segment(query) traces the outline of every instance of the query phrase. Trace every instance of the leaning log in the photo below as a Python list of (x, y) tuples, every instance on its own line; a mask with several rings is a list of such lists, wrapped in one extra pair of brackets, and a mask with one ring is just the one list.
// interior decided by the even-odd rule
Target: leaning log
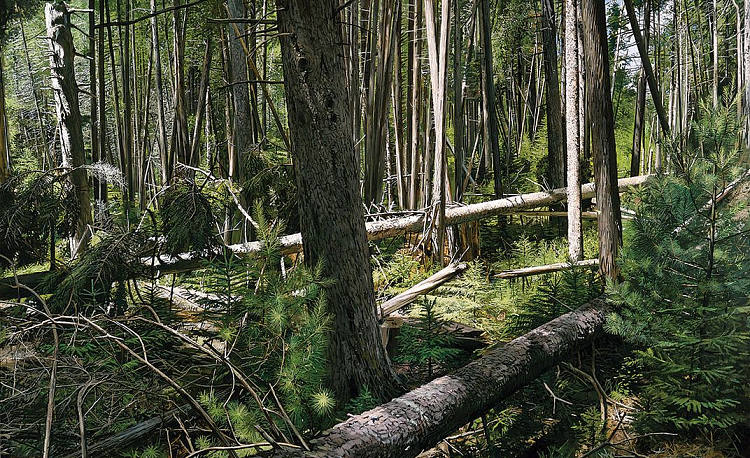
[(508, 343), (496, 347), (477, 360), (449, 375), (438, 378), (400, 397), (339, 424), (328, 430), (310, 443), (312, 451), (303, 453), (297, 450), (277, 449), (272, 455), (279, 457), (303, 456), (324, 457), (405, 457), (416, 456), (423, 450), (431, 447), (460, 427), (494, 407), (502, 400), (552, 367), (575, 349), (602, 331), (608, 307), (604, 299), (597, 299), (580, 308), (565, 314)]
[(437, 288), (468, 269), (468, 264), (464, 263), (454, 263), (447, 266), (436, 273), (418, 283), (399, 294), (381, 304), (379, 308), (379, 317), (382, 319), (399, 309), (411, 303), (419, 296), (427, 293)]
[[(566, 200), (566, 188), (558, 188), (552, 190), (519, 195), (473, 204), (446, 208), (445, 221), (446, 226), (460, 224), (523, 209), (543, 207)], [(425, 213), (420, 213), (407, 216), (366, 223), (368, 240), (375, 241), (410, 233), (423, 231), (427, 223)], [(173, 257), (163, 257), (155, 263), (155, 268), (164, 273), (171, 273), (196, 269), (201, 266), (202, 258), (187, 254), (183, 254)], [(288, 254), (302, 251), (302, 238), (300, 233), (282, 236), (279, 241), (282, 253)], [(262, 242), (256, 241), (230, 245), (229, 249), (236, 254), (242, 255), (258, 252), (262, 249)], [(622, 192), (631, 187), (643, 185), (652, 175), (642, 175), (618, 180), (618, 188)], [(596, 196), (594, 183), (588, 183), (581, 186), (582, 199), (589, 199)], [(143, 258), (144, 265), (151, 266), (152, 258)]]
[[(494, 274), (494, 278), (506, 279), (510, 279), (556, 272), (570, 268), (574, 265), (565, 261), (564, 263), (556, 263), (545, 265), (508, 270)], [(591, 267), (598, 266), (600, 260), (596, 259), (580, 260), (574, 264), (577, 267)]]
[[(541, 207), (566, 200), (566, 188), (560, 188), (552, 190), (519, 195), (495, 200), (462, 206), (447, 207), (445, 219), (447, 225), (454, 225), (520, 210)], [(407, 216), (365, 223), (369, 241), (376, 241), (409, 233), (423, 231), (426, 225), (426, 214), (414, 214)], [(145, 267), (156, 269), (160, 274), (182, 272), (198, 269), (204, 266), (204, 260), (213, 253), (203, 253), (191, 254), (186, 253), (175, 256), (163, 256), (153, 261), (151, 257), (144, 257), (142, 261)], [(280, 237), (279, 242), (282, 253), (289, 254), (300, 252), (302, 248), (302, 240), (300, 232)], [(0, 278), (0, 298), (11, 298), (18, 295), (25, 296), (28, 292), (16, 288), (13, 277)], [(244, 255), (261, 251), (263, 242), (255, 241), (246, 243), (230, 245), (226, 248), (239, 255)], [(620, 179), (617, 184), (621, 192), (631, 187), (643, 185), (652, 175), (640, 176)], [(32, 288), (37, 287), (46, 276), (46, 271), (18, 277), (20, 282)], [(595, 196), (595, 188), (593, 183), (588, 183), (581, 186), (582, 199), (588, 199)]]

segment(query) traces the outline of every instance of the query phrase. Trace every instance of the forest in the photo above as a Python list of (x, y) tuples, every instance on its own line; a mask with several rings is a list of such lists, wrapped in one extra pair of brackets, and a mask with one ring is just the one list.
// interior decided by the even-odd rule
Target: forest
[(0, 457), (304, 457), (750, 457), (750, 0), (0, 0)]

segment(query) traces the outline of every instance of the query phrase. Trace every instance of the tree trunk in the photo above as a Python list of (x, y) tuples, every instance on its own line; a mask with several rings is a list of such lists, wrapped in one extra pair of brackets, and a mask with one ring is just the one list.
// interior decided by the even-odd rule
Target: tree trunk
[(75, 54), (70, 26), (70, 14), (63, 3), (47, 3), (45, 9), (45, 19), (49, 49), (51, 84), (55, 97), (55, 106), (59, 123), (60, 141), (62, 153), (62, 165), (73, 169), (69, 175), (70, 183), (74, 187), (78, 201), (79, 212), (77, 216), (75, 236), (71, 240), (71, 257), (81, 254), (87, 247), (91, 236), (92, 217), (87, 172), (83, 167), (85, 163), (85, 155), (77, 83), (75, 77), (73, 61)]
[(450, 374), (436, 379), (387, 403), (338, 424), (310, 442), (312, 451), (284, 448), (276, 450), (271, 456), (282, 457), (411, 457), (432, 446), (462, 426), (485, 413), (520, 388), (532, 381), (602, 331), (608, 310), (607, 303), (599, 298), (580, 308), (565, 314), (507, 343), (488, 351), (480, 358)]
[(596, 200), (600, 215), (598, 227), (600, 271), (604, 276), (614, 279), (620, 275), (615, 262), (621, 245), (621, 226), (620, 199), (617, 190), (617, 160), (615, 146), (613, 113), (610, 95), (609, 60), (607, 42), (606, 17), (604, 0), (582, 0), (582, 12), (584, 31), (584, 44), (586, 79), (589, 91), (587, 98), (587, 110), (591, 117), (591, 143), (594, 154), (594, 169), (596, 188)]
[(670, 129), (666, 114), (663, 107), (661, 95), (650, 61), (646, 44), (640, 31), (632, 0), (624, 0), (631, 27), (638, 49), (642, 63), (642, 66), (646, 76), (649, 88), (658, 118), (663, 131), (666, 137), (670, 137)]
[(580, 112), (579, 107), (580, 101), (579, 82), (579, 52), (577, 34), (577, 22), (576, 6), (579, 0), (565, 0), (565, 64), (567, 79), (565, 88), (566, 98), (566, 135), (567, 157), (567, 175), (568, 227), (568, 243), (570, 259), (577, 261), (583, 259), (583, 245), (581, 223), (581, 207), (579, 150), (581, 146), (580, 137)]
[[(643, 140), (646, 100), (646, 80), (645, 71), (641, 69), (637, 87), (637, 97), (636, 101), (632, 151), (630, 171), (630, 176), (636, 176), (640, 174), (641, 152)], [(647, 0), (644, 5), (644, 24), (645, 46), (648, 50), (650, 30), (650, 9), (651, 1)]]
[(327, 306), (333, 321), (328, 353), (328, 374), (330, 383), (340, 402), (355, 396), (366, 386), (380, 399), (387, 399), (400, 389), (400, 385), (390, 365), (382, 344), (376, 318), (373, 286), (362, 203), (359, 191), (356, 157), (351, 134), (340, 25), (334, 21), (334, 12), (338, 6), (338, 0), (320, 0), (312, 2), (297, 0), (279, 0), (278, 18), (281, 41), (284, 83), (298, 190), (300, 197), (299, 204), (305, 261), (310, 266), (323, 262), (323, 275), (336, 283), (326, 288)]
[(455, 24), (454, 33), (453, 76), (454, 104), (453, 111), (454, 141), (454, 199), (457, 203), (462, 201), (463, 188), (464, 146), (463, 91), (464, 76), (461, 56), (463, 51), (462, 45), (463, 37), (463, 24), (461, 23), (460, 12), (460, 1), (454, 0), (454, 20)]
[[(181, 9), (175, 9), (173, 12), (173, 44), (174, 84), (174, 118), (173, 131), (172, 135), (174, 139), (172, 146), (174, 153), (174, 157), (180, 164), (189, 164), (188, 158), (190, 145), (188, 133), (187, 117), (185, 95), (184, 52), (185, 52), (183, 23), (183, 19)], [(182, 0), (174, 0), (173, 4), (174, 8), (179, 8), (182, 4)], [(244, 125), (249, 126), (249, 123)]]
[[(158, 130), (157, 141), (160, 153), (163, 185), (167, 183), (172, 179), (172, 172), (170, 165), (167, 134), (166, 131), (166, 118), (163, 93), (163, 84), (162, 69), (157, 17), (154, 15), (151, 19), (151, 31), (155, 70), (155, 87), (157, 106), (157, 126)], [(156, 13), (156, 0), (151, 0), (150, 5), (152, 14)]]
[(419, 172), (421, 167), (419, 149), (420, 144), (419, 139), (421, 112), (422, 108), (421, 99), (422, 86), (421, 81), (421, 56), (422, 52), (421, 25), (422, 16), (421, 7), (422, 2), (414, 0), (415, 5), (413, 8), (409, 40), (412, 51), (410, 62), (411, 72), (410, 76), (411, 94), (409, 98), (410, 122), (410, 142), (411, 160), (410, 177), (409, 208), (418, 209), (420, 200), (420, 179)]
[(481, 24), (480, 31), (482, 43), (482, 108), (484, 145), (485, 157), (491, 155), (494, 172), (495, 197), (501, 197), (503, 192), (501, 179), (502, 174), (498, 138), (497, 116), (495, 106), (495, 96), (491, 37), (491, 29), (489, 0), (479, 0), (481, 4), (480, 19)]
[(11, 167), (7, 120), (5, 98), (5, 86), (4, 63), (4, 56), (0, 54), (0, 184), (7, 180), (11, 171)]
[(743, 65), (744, 71), (744, 81), (745, 85), (744, 90), (744, 99), (743, 104), (745, 123), (745, 146), (746, 148), (750, 147), (750, 1), (745, 0), (744, 17), (744, 34), (743, 38), (744, 52), (744, 61)]
[(544, 64), (546, 83), (546, 101), (548, 148), (549, 178), (551, 187), (561, 187), (565, 185), (565, 155), (564, 146), (565, 138), (562, 125), (562, 114), (558, 73), (557, 66), (557, 33), (553, 0), (542, 0), (542, 28)]
[[(98, 84), (98, 138), (99, 142), (98, 153), (99, 160), (106, 162), (107, 135), (106, 110), (106, 91), (105, 68), (105, 49), (104, 30), (100, 28), (97, 32), (97, 62)], [(107, 203), (108, 197), (108, 190), (106, 181), (95, 179), (94, 199)], [(104, 21), (105, 15), (104, 2), (99, 0), (99, 18), (100, 22)]]

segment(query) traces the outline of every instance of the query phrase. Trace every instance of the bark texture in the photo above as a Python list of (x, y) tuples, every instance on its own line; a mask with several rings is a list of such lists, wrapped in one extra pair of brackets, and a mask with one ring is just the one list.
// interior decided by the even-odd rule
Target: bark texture
[(408, 457), (417, 455), (471, 420), (481, 415), (518, 389), (533, 380), (587, 340), (600, 333), (606, 318), (607, 306), (605, 300), (597, 299), (582, 307), (566, 314), (506, 344), (497, 346), (482, 357), (449, 375), (438, 378), (402, 396), (335, 426), (310, 443), (313, 451), (277, 450), (273, 456), (344, 457)]
[(565, 86), (566, 102), (566, 119), (567, 181), (568, 220), (567, 225), (569, 256), (572, 260), (581, 260), (583, 256), (583, 247), (581, 217), (581, 199), (580, 186), (581, 180), (579, 158), (579, 153), (581, 146), (581, 130), (580, 91), (579, 87), (582, 83), (579, 79), (579, 51), (577, 33), (577, 5), (580, 0), (565, 0), (565, 65), (567, 82)]
[(323, 275), (336, 282), (325, 290), (335, 338), (329, 344), (329, 380), (340, 401), (357, 395), (362, 386), (367, 386), (382, 400), (394, 394), (399, 386), (381, 342), (376, 318), (373, 286), (362, 202), (359, 191), (358, 170), (350, 125), (341, 31), (335, 17), (338, 0), (286, 0), (278, 2), (285, 90), (299, 199), (299, 206), (305, 262), (313, 266), (321, 260), (324, 264)]
[(85, 165), (85, 157), (77, 83), (75, 77), (73, 61), (75, 55), (69, 12), (63, 3), (46, 3), (45, 14), (51, 74), (51, 84), (54, 94), (55, 105), (59, 126), (59, 135), (62, 153), (62, 166), (74, 169), (69, 175), (70, 182), (75, 190), (79, 206), (79, 212), (76, 223), (76, 232), (71, 242), (71, 253), (73, 257), (87, 248), (90, 238), (90, 226), (92, 222), (92, 209), (90, 199), (87, 171), (81, 167)]
[(582, 0), (582, 14), (584, 30), (584, 46), (587, 87), (589, 91), (587, 95), (587, 108), (591, 121), (591, 144), (594, 155), (594, 169), (596, 188), (596, 201), (600, 214), (598, 227), (600, 272), (607, 277), (615, 278), (619, 275), (616, 260), (621, 242), (621, 223), (620, 200), (617, 188), (617, 168), (614, 132), (614, 122), (610, 86), (605, 5), (604, 0)]
[(561, 187), (565, 185), (565, 165), (564, 137), (562, 122), (562, 114), (559, 79), (557, 65), (557, 32), (553, 0), (542, 0), (542, 27), (544, 62), (546, 81), (545, 89), (546, 95), (549, 175), (551, 187)]

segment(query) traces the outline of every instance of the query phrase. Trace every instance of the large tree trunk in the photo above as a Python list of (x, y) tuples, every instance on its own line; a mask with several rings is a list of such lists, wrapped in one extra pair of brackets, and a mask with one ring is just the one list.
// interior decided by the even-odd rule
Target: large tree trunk
[(85, 163), (85, 157), (77, 83), (75, 77), (73, 62), (75, 54), (70, 26), (70, 14), (63, 3), (46, 3), (45, 12), (51, 74), (51, 85), (54, 93), (56, 111), (59, 123), (59, 130), (62, 155), (62, 165), (73, 169), (69, 175), (70, 183), (74, 188), (78, 202), (79, 212), (77, 216), (75, 236), (71, 240), (71, 256), (74, 257), (82, 252), (88, 245), (91, 235), (92, 216), (87, 173), (83, 167)]
[(557, 36), (555, 16), (553, 0), (542, 0), (542, 28), (544, 64), (546, 83), (546, 101), (548, 148), (549, 178), (551, 187), (561, 187), (565, 185), (565, 163), (564, 138), (562, 123), (562, 114), (558, 73), (557, 66), (557, 48), (556, 44)]
[[(632, 151), (630, 171), (630, 176), (639, 176), (641, 159), (641, 152), (643, 141), (646, 99), (646, 78), (645, 71), (641, 69), (637, 87), (637, 97), (636, 101)], [(645, 46), (648, 50), (650, 26), (650, 0), (647, 0), (644, 5), (644, 24)]]
[(310, 442), (313, 451), (303, 452), (298, 449), (278, 449), (273, 456), (344, 457), (411, 457), (432, 446), (463, 425), (476, 418), (559, 362), (572, 351), (601, 332), (607, 313), (607, 303), (598, 299), (578, 309), (565, 314), (506, 344), (497, 346), (479, 359), (448, 375), (436, 379), (396, 399), (338, 424)]
[(351, 134), (346, 86), (340, 25), (335, 21), (334, 12), (338, 6), (338, 0), (280, 0), (278, 17), (281, 40), (284, 83), (299, 196), (299, 206), (305, 261), (311, 267), (323, 261), (323, 275), (335, 282), (325, 289), (329, 311), (332, 317), (333, 327), (328, 353), (328, 369), (329, 381), (339, 400), (343, 401), (357, 395), (365, 385), (379, 398), (386, 399), (399, 389), (399, 384), (391, 368), (381, 341), (376, 318), (373, 286), (362, 203), (359, 190), (356, 156)]
[(580, 127), (581, 122), (579, 104), (581, 104), (579, 86), (582, 82), (579, 79), (579, 52), (577, 34), (577, 10), (576, 6), (579, 0), (565, 0), (565, 64), (567, 80), (565, 88), (566, 100), (566, 121), (567, 173), (568, 229), (569, 258), (576, 261), (583, 259), (583, 246), (581, 222), (581, 207), (579, 151), (581, 146)]
[(586, 82), (588, 86), (587, 108), (591, 121), (591, 143), (594, 154), (594, 169), (596, 188), (596, 201), (600, 214), (598, 227), (600, 272), (610, 278), (617, 278), (619, 272), (615, 262), (621, 242), (621, 226), (620, 199), (617, 190), (617, 162), (615, 146), (613, 109), (610, 96), (609, 59), (608, 54), (605, 4), (604, 0), (582, 0), (582, 14), (584, 30), (584, 45), (586, 76)]

